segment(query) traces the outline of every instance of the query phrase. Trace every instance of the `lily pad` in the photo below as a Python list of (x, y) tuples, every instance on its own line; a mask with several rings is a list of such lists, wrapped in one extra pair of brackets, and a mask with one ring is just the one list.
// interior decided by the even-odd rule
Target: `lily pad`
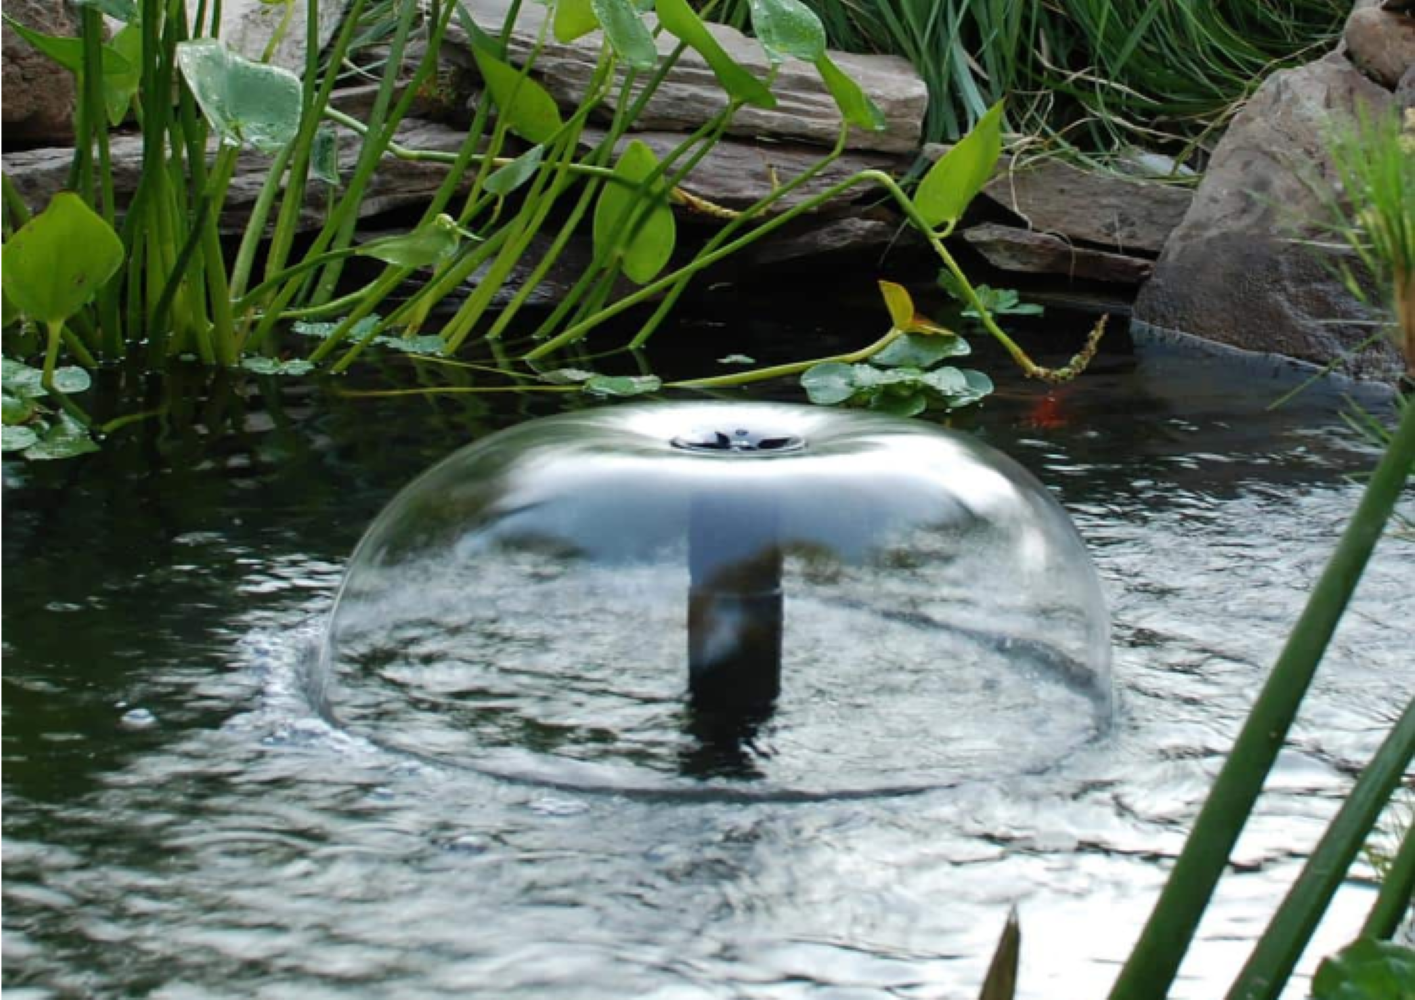
[(267, 357), (255, 356), (244, 358), (241, 363), (241, 367), (246, 370), (261, 375), (297, 376), (306, 374), (315, 369), (314, 363), (304, 359), (294, 359), (286, 361)]
[(3, 402), (3, 423), (6, 427), (22, 424), (31, 419), (39, 408), (32, 398), (14, 395), (6, 391), (0, 398)]
[(662, 380), (656, 376), (617, 376), (595, 375), (583, 383), (584, 391), (599, 396), (622, 398), (637, 396), (657, 391), (662, 387)]
[(923, 392), (912, 391), (905, 393), (882, 393), (875, 396), (870, 403), (870, 409), (897, 417), (908, 418), (916, 416), (927, 408), (927, 398)]
[(947, 358), (967, 355), (972, 350), (965, 340), (956, 336), (924, 335), (908, 334), (896, 340), (871, 359), (874, 364), (891, 367), (909, 366), (926, 369)]
[(586, 370), (570, 368), (563, 368), (541, 373), (540, 379), (545, 382), (556, 385), (567, 385), (584, 383), (596, 377), (596, 373)]
[(67, 414), (61, 412), (56, 420), (37, 442), (24, 451), (25, 457), (32, 460), (57, 460), (98, 451), (99, 447), (93, 440), (88, 430)]
[(801, 385), (806, 391), (811, 402), (821, 405), (836, 405), (850, 399), (857, 390), (854, 371), (850, 365), (837, 362), (827, 362), (810, 367), (801, 377)]
[(39, 436), (32, 428), (25, 426), (17, 426), (6, 424), (0, 431), (0, 451), (8, 452), (25, 450), (36, 444), (39, 440)]
[[(24, 399), (40, 398), (48, 394), (42, 383), (43, 371), (5, 357), (0, 374), (0, 379), (6, 394)], [(75, 366), (64, 366), (55, 369), (54, 382), (59, 391), (68, 394), (80, 393), (90, 388), (92, 379), (87, 371)]]

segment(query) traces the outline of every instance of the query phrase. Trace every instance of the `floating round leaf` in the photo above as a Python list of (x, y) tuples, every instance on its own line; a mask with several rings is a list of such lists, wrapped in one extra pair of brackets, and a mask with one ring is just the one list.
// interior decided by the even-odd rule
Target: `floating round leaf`
[(92, 439), (87, 429), (65, 413), (61, 413), (41, 438), (24, 452), (26, 458), (34, 460), (57, 460), (98, 451), (98, 446)]

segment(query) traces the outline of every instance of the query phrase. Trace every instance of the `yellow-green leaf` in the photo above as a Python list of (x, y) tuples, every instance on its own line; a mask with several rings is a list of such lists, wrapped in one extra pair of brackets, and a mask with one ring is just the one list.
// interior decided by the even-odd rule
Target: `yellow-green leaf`
[(921, 217), (929, 226), (954, 225), (962, 216), (968, 205), (990, 178), (1001, 152), (1001, 124), (1002, 102), (998, 102), (987, 111), (970, 132), (938, 160), (920, 183), (914, 197), (914, 204)]
[(84, 306), (121, 265), (124, 258), (124, 246), (112, 227), (75, 193), (63, 192), (56, 194), (45, 211), (31, 219), (4, 244), (0, 267), (4, 293), (13, 305), (34, 320), (47, 324), (63, 322)]
[(623, 273), (635, 283), (644, 284), (652, 280), (669, 261), (676, 238), (676, 226), (661, 177), (645, 187), (646, 180), (657, 168), (658, 162), (650, 148), (638, 139), (627, 144), (614, 169), (615, 181), (606, 184), (596, 206), (593, 227), (595, 256), (603, 261), (615, 254), (619, 255)]
[(823, 54), (813, 63), (840, 111), (843, 120), (849, 124), (874, 131), (883, 131), (887, 124), (884, 114), (856, 82), (830, 60), (828, 55)]
[(915, 314), (915, 307), (909, 292), (901, 284), (880, 280), (878, 284), (885, 301), (893, 325), (896, 329), (907, 330), (912, 324)]
[(548, 142), (563, 124), (555, 101), (545, 89), (512, 66), (479, 47), (473, 46), (473, 55), (494, 103), (512, 131), (533, 143)]
[(765, 84), (732, 59), (685, 0), (656, 0), (656, 12), (663, 28), (693, 49), (706, 61), (719, 82), (731, 97), (757, 107), (770, 109), (776, 107), (776, 100)]
[(599, 21), (594, 11), (590, 0), (555, 0), (553, 23), (553, 33), (558, 42), (567, 44), (599, 28)]

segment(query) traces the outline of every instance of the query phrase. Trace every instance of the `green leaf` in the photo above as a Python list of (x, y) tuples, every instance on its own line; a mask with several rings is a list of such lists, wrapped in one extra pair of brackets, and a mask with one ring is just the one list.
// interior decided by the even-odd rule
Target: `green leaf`
[(213, 39), (196, 39), (177, 44), (177, 60), (183, 76), (207, 119), (227, 143), (248, 145), (259, 152), (274, 154), (294, 140), (300, 125), (302, 96), (300, 78), (285, 69), (252, 61), (230, 50), (223, 42)]
[[(1018, 292), (1013, 289), (994, 289), (987, 285), (982, 284), (975, 286), (975, 291), (984, 308), (992, 315), (1036, 316), (1045, 314), (1043, 306), (1027, 303), (1022, 303)], [(980, 318), (979, 312), (970, 306), (962, 311), (963, 316), (971, 318)], [(953, 287), (962, 289), (955, 281)]]
[(971, 131), (938, 160), (921, 181), (914, 197), (914, 204), (919, 214), (930, 227), (952, 226), (960, 219), (969, 204), (990, 178), (1001, 152), (1001, 126), (1002, 102), (998, 102), (987, 111)]
[(461, 239), (461, 233), (454, 220), (443, 213), (406, 235), (373, 241), (358, 248), (355, 253), (360, 256), (371, 257), (400, 267), (413, 268), (424, 267), (448, 260), (455, 254)]
[(711, 32), (685, 0), (656, 0), (655, 9), (662, 27), (697, 52), (707, 63), (720, 84), (730, 97), (757, 107), (769, 109), (776, 107), (776, 101), (768, 87), (730, 57)]
[[(325, 339), (332, 335), (341, 323), (341, 319), (336, 321), (320, 322), (296, 321), (291, 328), (297, 334)], [(368, 334), (381, 320), (380, 316), (374, 314), (365, 317), (356, 322), (350, 332), (349, 336), (356, 339), (360, 338)]]
[(915, 391), (903, 393), (882, 393), (873, 397), (870, 402), (870, 409), (897, 417), (908, 418), (916, 416), (927, 408), (927, 399), (923, 393)]
[(596, 377), (594, 372), (580, 369), (568, 368), (563, 368), (542, 373), (539, 378), (546, 383), (557, 385), (563, 385), (584, 383)]
[(756, 363), (752, 357), (742, 354), (730, 354), (717, 360), (717, 364), (728, 365), (751, 365)]
[(10, 358), (0, 358), (0, 383), (5, 393), (24, 399), (41, 397), (47, 394), (41, 383), (42, 379), (42, 371)]
[(652, 35), (639, 13), (629, 0), (591, 0), (592, 8), (613, 49), (626, 64), (638, 70), (652, 70), (658, 61), (658, 51)]
[(32, 460), (56, 460), (98, 451), (99, 447), (92, 439), (87, 429), (66, 413), (60, 413), (57, 420), (41, 438), (24, 452), (25, 457)]
[(128, 64), (124, 70), (110, 68), (105, 62), (103, 84), (103, 94), (109, 122), (113, 127), (122, 123), (140, 86), (142, 71), (142, 37), (141, 26), (137, 24), (128, 24), (116, 34), (105, 48), (117, 53)]
[(1391, 942), (1362, 938), (1345, 947), (1336, 955), (1327, 958), (1320, 964), (1312, 984), (1313, 1000), (1406, 1000), (1415, 996), (1415, 951)]
[(811, 367), (801, 376), (800, 383), (807, 393), (810, 401), (818, 405), (835, 405), (846, 401), (855, 395), (857, 388), (855, 380), (855, 373), (851, 366), (838, 362), (825, 362)]
[(969, 384), (967, 379), (959, 369), (952, 367), (944, 367), (925, 373), (922, 377), (921, 381), (936, 392), (946, 397), (950, 397), (960, 394), (969, 392)]
[(995, 391), (994, 383), (989, 376), (982, 372), (970, 369), (963, 369), (962, 371), (968, 386), (968, 393), (979, 398), (989, 395)]
[(513, 132), (532, 143), (547, 143), (563, 125), (557, 103), (542, 86), (481, 46), (473, 44), (473, 55), (495, 105)]
[[(655, 179), (646, 192), (642, 186), (658, 166), (658, 161), (647, 145), (634, 139), (625, 148), (614, 169), (616, 181), (605, 185), (597, 202), (593, 224), (593, 239), (596, 258), (606, 260), (616, 252), (622, 255), (622, 271), (631, 280), (642, 285), (652, 280), (669, 261), (676, 238), (676, 226), (661, 176)], [(646, 211), (642, 207), (646, 197), (650, 204)]]
[(15, 451), (21, 451), (35, 445), (39, 440), (39, 436), (32, 428), (20, 426), (14, 426), (7, 423), (0, 431), (0, 451), (8, 452)]
[(658, 391), (662, 385), (661, 379), (656, 376), (616, 376), (594, 375), (583, 383), (583, 390), (594, 395), (608, 397), (631, 397)]
[(829, 55), (823, 54), (813, 62), (816, 68), (841, 113), (842, 118), (846, 123), (873, 131), (883, 131), (887, 125), (885, 115), (856, 82), (830, 60)]
[(533, 177), (541, 164), (544, 152), (544, 145), (537, 144), (491, 174), (484, 183), (486, 190), (500, 197), (505, 197), (523, 185)]
[(826, 47), (826, 33), (818, 16), (799, 0), (749, 0), (753, 33), (765, 50), (772, 63), (780, 63), (790, 56), (812, 64), (824, 55)]
[[(0, 14), (5, 24), (12, 28), (19, 36), (41, 53), (76, 75), (82, 74), (84, 61), (82, 38), (50, 35), (29, 28), (7, 15)], [(133, 70), (127, 59), (108, 45), (100, 46), (103, 75), (128, 73)]]
[(918, 368), (928, 368), (945, 358), (963, 356), (970, 354), (970, 347), (962, 338), (955, 336), (923, 335), (908, 334), (894, 341), (870, 359), (873, 364), (889, 367), (911, 366)]
[(72, 0), (76, 7), (91, 6), (98, 8), (104, 15), (127, 24), (137, 19), (138, 13), (136, 0)]
[(327, 123), (322, 123), (316, 130), (311, 147), (310, 160), (310, 169), (314, 177), (332, 187), (338, 187), (340, 180), (337, 131)]
[(419, 336), (407, 337), (383, 336), (375, 338), (375, 343), (388, 348), (412, 355), (420, 355), (437, 356), (443, 353), (446, 343), (440, 334), (428, 334)]
[(597, 29), (600, 25), (590, 0), (555, 0), (553, 27), (553, 34), (557, 41), (567, 44)]
[(120, 267), (124, 258), (124, 246), (110, 225), (72, 192), (61, 192), (55, 195), (44, 212), (31, 219), (3, 245), (0, 281), (12, 304), (38, 323), (61, 323), (82, 308)]
[(298, 376), (306, 374), (315, 369), (315, 364), (309, 360), (301, 359), (295, 359), (284, 361), (278, 359), (260, 356), (245, 357), (240, 364), (242, 368), (255, 374), (266, 375)]
[(37, 411), (38, 407), (33, 398), (4, 392), (0, 397), (0, 402), (3, 406), (3, 424), (7, 426), (22, 424), (28, 421)]

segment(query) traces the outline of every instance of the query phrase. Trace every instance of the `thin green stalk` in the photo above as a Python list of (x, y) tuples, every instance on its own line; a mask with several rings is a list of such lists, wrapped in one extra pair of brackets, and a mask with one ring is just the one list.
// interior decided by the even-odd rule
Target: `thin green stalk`
[(1147, 1000), (1167, 993), (1214, 889), (1287, 734), (1323, 654), (1415, 463), (1415, 407), (1407, 407), (1396, 431), (1332, 557), (1319, 580), (1221, 770), (1150, 917), (1110, 993), (1111, 1000)]
[[(282, 148), (275, 157), (246, 224), (231, 273), (230, 284), (231, 295), (238, 300), (243, 296), (254, 262), (256, 254), (263, 240), (266, 223), (276, 198), (282, 192), (285, 172), (292, 155), (294, 143)], [(312, 6), (318, 0), (309, 0)]]
[(1228, 1000), (1275, 1000), (1286, 984), (1312, 934), (1415, 753), (1415, 700), (1413, 698), (1342, 804), (1229, 991)]
[(800, 374), (819, 364), (834, 362), (848, 364), (862, 363), (882, 351), (906, 332), (893, 326), (883, 337), (859, 350), (805, 361), (794, 362), (742, 372), (665, 383), (665, 388), (686, 389), (704, 389), (733, 387)]
[(1361, 936), (1384, 940), (1392, 938), (1410, 910), (1415, 893), (1415, 820), (1406, 830), (1396, 857), (1385, 874), (1377, 899), (1362, 928)]
[(203, 227), (203, 253), (213, 328), (211, 332), (212, 343), (205, 343), (207, 336), (205, 325), (199, 322), (197, 329), (199, 349), (206, 363), (214, 363), (206, 358), (209, 352), (222, 366), (235, 366), (239, 356), (227, 274), (218, 230), (217, 215), (236, 165), (239, 149), (235, 147), (223, 147), (210, 177), (206, 196), (212, 205)]
[(58, 354), (63, 330), (63, 321), (47, 323), (47, 348), (41, 378), (41, 385), (58, 403), (65, 413), (87, 428), (90, 422), (88, 415), (69, 398), (56, 384), (54, 380)]

